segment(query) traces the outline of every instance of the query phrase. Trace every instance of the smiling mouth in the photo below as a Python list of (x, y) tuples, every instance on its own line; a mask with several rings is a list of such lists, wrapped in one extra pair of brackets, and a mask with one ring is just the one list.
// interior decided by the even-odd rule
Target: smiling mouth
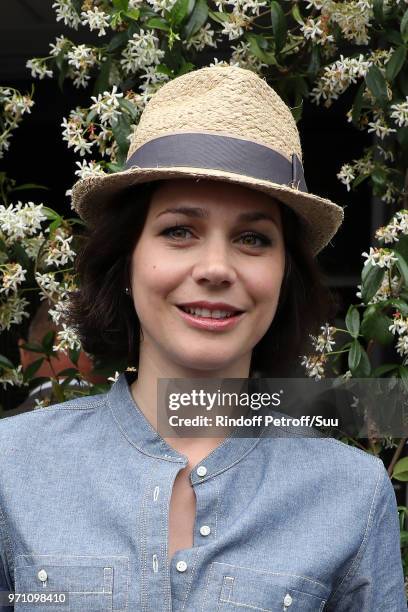
[(212, 319), (219, 320), (223, 320), (233, 318), (243, 313), (245, 311), (235, 311), (229, 312), (218, 310), (199, 309), (195, 309), (179, 306), (176, 307), (191, 316), (201, 319), (205, 319), (212, 320)]

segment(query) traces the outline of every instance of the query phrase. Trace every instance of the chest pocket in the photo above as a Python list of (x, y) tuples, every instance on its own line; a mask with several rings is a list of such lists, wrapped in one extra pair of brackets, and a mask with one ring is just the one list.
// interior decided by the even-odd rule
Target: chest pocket
[(247, 612), (251, 611), (274, 612), (322, 612), (329, 594), (329, 590), (321, 584), (305, 577), (287, 573), (271, 572), (222, 563), (214, 562), (210, 567), (203, 605), (201, 612)]
[(15, 575), (15, 592), (26, 595), (20, 597), (20, 602), (16, 601), (14, 607), (15, 612), (122, 612), (127, 611), (129, 562), (128, 558), (123, 556), (21, 555), (16, 558)]

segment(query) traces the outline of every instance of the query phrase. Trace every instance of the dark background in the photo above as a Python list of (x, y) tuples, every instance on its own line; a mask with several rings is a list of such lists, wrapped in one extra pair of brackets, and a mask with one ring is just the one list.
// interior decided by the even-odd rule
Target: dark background
[[(309, 191), (330, 199), (345, 208), (345, 220), (342, 227), (332, 241), (318, 257), (328, 283), (340, 301), (339, 324), (349, 305), (361, 301), (355, 296), (364, 260), (361, 255), (373, 242), (373, 231), (386, 221), (391, 211), (388, 205), (372, 199), (367, 186), (363, 183), (356, 192), (348, 192), (336, 177), (342, 164), (362, 156), (364, 147), (371, 145), (371, 135), (357, 130), (347, 121), (346, 113), (351, 107), (355, 91), (354, 87), (333, 104), (329, 110), (305, 100), (303, 116), (299, 124), (303, 149), (305, 174)], [(14, 133), (9, 150), (0, 162), (0, 171), (4, 171), (19, 184), (31, 182), (47, 186), (49, 191), (19, 192), (17, 199), (41, 202), (65, 215), (74, 216), (65, 193), (74, 183), (75, 161), (80, 158), (67, 148), (67, 143), (62, 140), (61, 120), (69, 115), (69, 111), (79, 105), (89, 106), (91, 90), (77, 89), (67, 80), (62, 91), (54, 80), (47, 79), (35, 80), (35, 105)], [(25, 66), (27, 59), (48, 55), (50, 43), (62, 33), (77, 43), (100, 42), (96, 35), (83, 28), (78, 31), (65, 27), (62, 22), (56, 22), (51, 0), (13, 0), (0, 6), (0, 84), (29, 92), (33, 83), (30, 72)], [(17, 364), (16, 331), (10, 330), (0, 336), (0, 353), (5, 354)], [(0, 404), (4, 410), (13, 408), (25, 397), (26, 392), (8, 387), (6, 391), (0, 390)], [(204, 63), (210, 63), (215, 55), (222, 59), (222, 55), (211, 50), (209, 58), (204, 58)], [(396, 484), (398, 498), (403, 495), (402, 487)], [(385, 355), (378, 352), (377, 358), (382, 361)]]

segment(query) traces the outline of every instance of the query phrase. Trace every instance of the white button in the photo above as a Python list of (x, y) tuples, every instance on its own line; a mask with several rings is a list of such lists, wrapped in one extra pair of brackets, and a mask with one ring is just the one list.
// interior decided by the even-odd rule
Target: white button
[(38, 578), (42, 581), (46, 581), (48, 576), (47, 577), (47, 572), (43, 569), (41, 569), (38, 573)]
[(207, 473), (207, 468), (204, 466), (199, 466), (196, 471), (198, 475), (202, 477), (206, 475)]
[(204, 536), (208, 536), (210, 534), (211, 530), (209, 526), (208, 525), (204, 525), (200, 527), (200, 534)]
[(179, 572), (183, 572), (186, 571), (187, 567), (187, 563), (184, 561), (179, 561), (178, 563), (177, 561), (176, 567)]
[(285, 606), (290, 606), (292, 603), (292, 596), (291, 598), (290, 594), (286, 594), (283, 602)]

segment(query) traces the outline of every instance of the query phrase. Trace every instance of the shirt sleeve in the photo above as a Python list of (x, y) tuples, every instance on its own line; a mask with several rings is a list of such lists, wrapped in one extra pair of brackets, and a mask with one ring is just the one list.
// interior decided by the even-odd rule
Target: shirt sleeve
[(380, 469), (380, 475), (372, 502), (366, 530), (362, 543), (349, 571), (334, 595), (331, 605), (329, 600), (326, 610), (336, 612), (383, 612), (387, 611), (400, 612), (407, 612), (407, 600), (405, 592), (400, 546), (400, 532), (397, 505), (394, 489), (383, 463), (379, 460), (381, 464)]
[(7, 549), (8, 543), (8, 539), (5, 532), (5, 524), (3, 518), (3, 514), (0, 508), (0, 595), (2, 599), (0, 599), (0, 612), (12, 612), (14, 609), (14, 605), (7, 605), (6, 600), (5, 592), (10, 593), (14, 590), (10, 582), (9, 576), (7, 559), (8, 559), (11, 551)]

